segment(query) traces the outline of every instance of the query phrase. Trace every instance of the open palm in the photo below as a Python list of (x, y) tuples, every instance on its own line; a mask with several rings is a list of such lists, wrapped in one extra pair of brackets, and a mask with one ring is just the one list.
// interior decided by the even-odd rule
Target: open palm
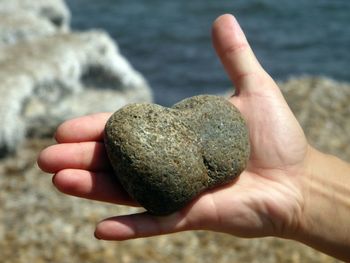
[[(224, 15), (216, 20), (213, 27), (213, 40), (216, 50), (236, 88), (236, 94), (230, 100), (241, 112), (248, 123), (251, 146), (251, 154), (247, 168), (238, 179), (231, 183), (206, 192), (194, 200), (185, 208), (169, 216), (163, 217), (152, 216), (147, 213), (119, 216), (104, 220), (97, 225), (96, 237), (109, 240), (121, 240), (169, 233), (186, 230), (203, 229), (223, 232), (245, 237), (266, 236), (271, 235), (289, 237), (296, 231), (303, 207), (303, 193), (300, 182), (308, 152), (308, 145), (302, 130), (289, 108), (276, 84), (258, 63), (244, 35), (235, 19), (230, 15)], [(58, 144), (47, 148), (40, 154), (38, 164), (45, 172), (56, 173), (53, 181), (57, 188), (65, 193), (86, 198), (126, 205), (137, 205), (123, 190), (113, 175), (103, 146), (103, 132), (105, 123), (111, 114), (102, 113), (67, 121), (58, 128), (56, 138)]]

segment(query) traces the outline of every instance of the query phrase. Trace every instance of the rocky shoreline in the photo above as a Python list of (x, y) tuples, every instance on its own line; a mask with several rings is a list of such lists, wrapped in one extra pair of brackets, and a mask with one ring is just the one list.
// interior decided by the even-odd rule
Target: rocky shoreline
[[(128, 103), (137, 102), (150, 102), (152, 98), (151, 91), (146, 81), (141, 74), (137, 72), (121, 54), (117, 45), (106, 32), (99, 30), (92, 30), (85, 32), (75, 32), (70, 30), (69, 25), (70, 14), (63, 1), (57, 0), (33, 2), (22, 0), (8, 2), (0, 0), (0, 80), (0, 122), (7, 123), (0, 128), (0, 154), (4, 155), (8, 152), (14, 151), (27, 135), (47, 135), (62, 121), (75, 116), (104, 111), (113, 111)], [(97, 93), (102, 96), (98, 99)], [(43, 131), (40, 127), (46, 127)]]
[[(273, 238), (255, 239), (241, 239), (222, 234), (202, 231), (190, 232), (123, 242), (107, 242), (96, 240), (93, 236), (94, 225), (105, 217), (137, 211), (133, 208), (106, 204), (67, 196), (60, 193), (52, 186), (51, 176), (40, 171), (36, 164), (36, 159), (40, 150), (53, 143), (52, 132), (55, 126), (64, 119), (96, 111), (113, 111), (126, 103), (151, 100), (151, 92), (146, 81), (127, 61), (119, 52), (116, 45), (106, 33), (101, 31), (73, 32), (69, 29), (70, 13), (62, 0), (22, 0), (10, 1), (0, 0), (0, 120), (3, 124), (0, 130), (0, 146), (3, 156), (0, 160), (0, 261), (6, 263), (43, 262), (165, 262), (281, 262), (339, 262), (327, 256), (295, 242)], [(310, 143), (320, 150), (336, 155), (350, 162), (350, 106), (350, 84), (338, 82), (324, 77), (304, 77), (291, 79), (279, 84), (290, 106), (301, 124)]]

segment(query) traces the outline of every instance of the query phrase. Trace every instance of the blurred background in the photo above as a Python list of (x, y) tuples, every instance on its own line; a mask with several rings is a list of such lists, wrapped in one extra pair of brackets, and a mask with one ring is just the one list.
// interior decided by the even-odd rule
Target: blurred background
[(293, 1), (257, 0), (228, 0), (214, 1), (210, 0), (174, 1), (150, 0), (104, 0), (100, 1), (88, 0), (68, 0), (72, 13), (72, 27), (81, 30), (97, 27), (106, 29), (118, 43), (122, 52), (138, 70), (142, 72), (153, 88), (156, 102), (165, 105), (170, 105), (185, 97), (203, 93), (216, 93), (225, 91), (231, 86), (225, 75), (212, 47), (211, 40), (211, 26), (216, 17), (225, 13), (231, 13), (235, 15), (243, 28), (252, 47), (263, 66), (275, 79), (285, 80), (292, 76), (307, 75), (322, 75), (341, 80), (350, 81), (350, 28), (350, 2), (346, 0)]
[(339, 262), (334, 259), (296, 242), (269, 237), (261, 239), (241, 239), (228, 235), (203, 231), (195, 231), (123, 242), (107, 242), (96, 240), (93, 236), (95, 224), (106, 217), (139, 211), (137, 209), (76, 198), (59, 193), (52, 185), (51, 176), (40, 171), (36, 163), (37, 156), (43, 148), (55, 143), (53, 139), (55, 129), (62, 121), (78, 116), (104, 111), (114, 111), (126, 104), (137, 102), (154, 102), (168, 106), (186, 97), (202, 93), (226, 94), (233, 89), (211, 45), (211, 24), (222, 13), (233, 13), (242, 26), (252, 47), (263, 66), (277, 81), (288, 103), (304, 130), (310, 144), (323, 151), (350, 161), (350, 71), (350, 0), (291, 1), (283, 0), (223, 0), (219, 1), (199, 0), (185, 1), (145, 0), (0, 0), (0, 259), (0, 263), (55, 262), (114, 262), (129, 263), (218, 262), (222, 263), (249, 262), (275, 263), (280, 262)]

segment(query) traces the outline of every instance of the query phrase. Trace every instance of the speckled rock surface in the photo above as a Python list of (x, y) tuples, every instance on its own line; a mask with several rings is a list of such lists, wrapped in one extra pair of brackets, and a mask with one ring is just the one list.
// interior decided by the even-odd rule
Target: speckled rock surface
[(249, 154), (249, 145), (248, 134), (244, 120), (237, 109), (225, 99), (217, 96), (202, 95), (183, 100), (171, 108), (167, 108), (154, 104), (131, 104), (114, 113), (107, 123), (105, 131), (105, 141), (108, 154), (117, 176), (129, 194), (150, 212), (157, 215), (165, 215), (180, 209), (197, 195), (206, 189), (229, 182), (235, 178), (244, 170)]

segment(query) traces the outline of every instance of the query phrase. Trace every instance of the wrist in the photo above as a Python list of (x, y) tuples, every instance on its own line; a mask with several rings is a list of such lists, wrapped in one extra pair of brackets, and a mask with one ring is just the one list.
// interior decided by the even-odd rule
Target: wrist
[(350, 260), (344, 251), (349, 251), (350, 237), (349, 239), (350, 227), (348, 220), (350, 217), (350, 165), (336, 157), (322, 153), (311, 147), (309, 148), (305, 164), (304, 173), (300, 181), (304, 202), (300, 219), (296, 233), (292, 238), (333, 256), (343, 259)]

